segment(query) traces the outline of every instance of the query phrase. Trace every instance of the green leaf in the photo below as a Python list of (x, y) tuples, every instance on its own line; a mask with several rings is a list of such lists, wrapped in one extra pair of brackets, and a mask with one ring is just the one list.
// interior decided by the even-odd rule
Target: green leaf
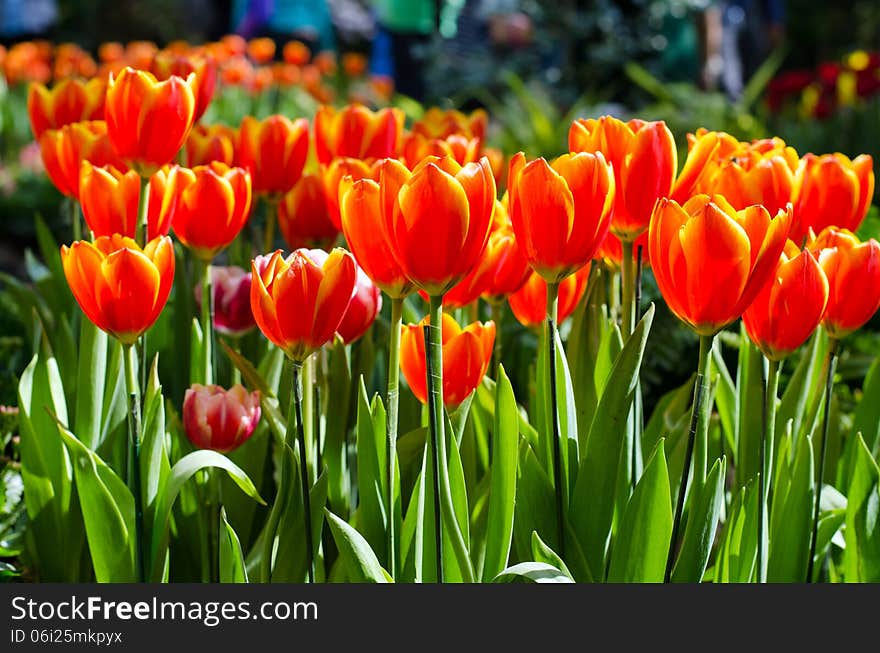
[(660, 439), (627, 505), (612, 551), (608, 580), (612, 582), (663, 582), (672, 529), (673, 517), (669, 481), (664, 450), (664, 440)]
[(753, 580), (756, 563), (757, 541), (757, 532), (758, 484), (750, 481), (745, 487), (740, 489), (730, 508), (715, 563), (715, 581), (722, 583), (743, 583)]
[(492, 579), (506, 567), (511, 547), (516, 497), (517, 457), (519, 440), (518, 425), (518, 413), (513, 389), (503, 367), (498, 367), (498, 381), (496, 385), (495, 416), (492, 444), (491, 488), (489, 496), (488, 521), (486, 539), (486, 547), (482, 578), (485, 583)]
[(322, 398), (323, 408), (322, 412), (325, 417), (325, 436), (323, 442), (322, 461), (327, 466), (328, 482), (328, 501), (331, 509), (339, 513), (348, 514), (350, 501), (349, 492), (350, 475), (347, 469), (346, 438), (349, 426), (350, 404), (352, 393), (352, 380), (349, 360), (345, 344), (337, 334), (329, 353), (329, 373), (326, 377), (325, 393)]
[(107, 364), (107, 356), (108, 336), (88, 320), (84, 318), (81, 322), (78, 358), (77, 385), (74, 430), (89, 449), (96, 450), (101, 440), (103, 401)]
[[(848, 481), (848, 473), (852, 466), (854, 457), (858, 449), (858, 434), (860, 433), (869, 452), (877, 451), (880, 444), (880, 357), (878, 357), (871, 366), (865, 378), (862, 389), (862, 396), (856, 407), (852, 420), (852, 426), (848, 438), (849, 454), (847, 458), (848, 464), (841, 467), (842, 476), (841, 480)], [(846, 488), (848, 482), (838, 485)]]
[(817, 394), (824, 385), (823, 364), (826, 358), (827, 348), (827, 337), (823, 329), (817, 329), (807, 346), (802, 349), (801, 357), (783, 393), (777, 412), (776, 428), (777, 442), (789, 420), (793, 422), (793, 434), (798, 435), (813, 429), (810, 423), (818, 408)]
[[(386, 505), (386, 477), (385, 426), (384, 419), (374, 420), (362, 377), (359, 384), (357, 419), (357, 474), (359, 505), (358, 512), (358, 526), (372, 549), (382, 561), (388, 559), (386, 536), (387, 512)], [(381, 405), (380, 399), (377, 408)], [(381, 410), (383, 418), (385, 413)]]
[(339, 550), (340, 558), (345, 566), (348, 582), (361, 583), (389, 583), (387, 575), (369, 544), (359, 532), (333, 513), (326, 509), (325, 514), (333, 537)]
[(726, 459), (716, 460), (698, 497), (692, 498), (682, 545), (675, 563), (671, 578), (672, 582), (697, 583), (701, 581), (706, 569), (714, 541), (723, 503), (726, 474)]
[(531, 533), (536, 530), (543, 540), (555, 550), (559, 549), (554, 489), (550, 480), (531, 447), (522, 441), (518, 455), (520, 471), (516, 491), (515, 515), (513, 525), (515, 550), (520, 560), (526, 558), (531, 550)]
[(221, 508), (220, 514), (221, 518), (219, 540), (219, 579), (221, 583), (249, 583), (242, 548), (238, 536), (228, 521), (225, 510)]
[(604, 569), (606, 550), (611, 526), (621, 451), (626, 434), (628, 414), (635, 394), (643, 353), (654, 314), (653, 304), (646, 312), (617, 358), (594, 418), (581, 463), (569, 512), (572, 528), (585, 554), (591, 575), (595, 578), (602, 578)]
[(781, 518), (784, 527), (773, 534), (770, 544), (767, 575), (768, 582), (803, 582), (806, 575), (809, 551), (816, 481), (815, 482), (812, 440), (804, 437), (800, 442), (788, 490), (781, 504), (782, 508)]
[[(711, 362), (710, 381), (715, 383), (715, 404), (717, 408), (721, 425), (722, 435), (726, 440), (725, 451), (735, 454), (737, 450), (736, 440), (737, 436), (736, 426), (737, 422), (737, 394), (735, 385), (724, 361), (721, 352), (722, 340), (716, 337), (711, 354)], [(731, 462), (735, 464), (735, 459)]]
[(859, 435), (847, 500), (845, 537), (846, 545), (844, 556), (844, 573), (846, 582), (880, 582), (880, 469), (867, 447), (863, 438)]
[(135, 564), (135, 511), (134, 500), (125, 484), (97, 455), (86, 447), (67, 429), (61, 428), (60, 432), (71, 455), (78, 493), (82, 503), (82, 512), (92, 563), (94, 567), (96, 580), (101, 583), (116, 582), (134, 582), (138, 580)]
[(738, 389), (736, 414), (738, 418), (737, 422), (736, 487), (742, 487), (748, 482), (756, 478), (759, 466), (760, 437), (763, 431), (762, 417), (763, 403), (762, 367), (765, 363), (761, 352), (751, 343), (742, 325), (741, 330), (739, 360), (736, 385)]
[(573, 581), (563, 572), (551, 565), (541, 562), (523, 562), (507, 568), (497, 575), (492, 581), (496, 583), (524, 582), (543, 583), (572, 583)]
[(532, 555), (535, 562), (545, 563), (558, 569), (566, 576), (574, 581), (574, 577), (564, 562), (559, 555), (543, 542), (537, 532), (532, 531)]
[[(151, 533), (156, 526), (155, 521), (161, 495), (168, 482), (170, 471), (169, 455), (166, 447), (165, 408), (158, 377), (158, 354), (154, 359), (149, 378), (144, 410), (143, 433), (140, 454), (140, 461), (144, 526), (146, 532)], [(164, 568), (164, 560), (158, 563)], [(148, 574), (153, 577), (152, 570)]]
[[(262, 413), (278, 443), (284, 442), (286, 435), (286, 421), (282, 414), (277, 396), (264, 377), (257, 370), (252, 363), (229, 346), (226, 342), (221, 340), (220, 342), (229, 359), (241, 373), (248, 386), (260, 391)], [(276, 349), (270, 351), (270, 360), (275, 360), (272, 356), (273, 352), (281, 351)], [(198, 322), (194, 320), (194, 329), (198, 326)], [(270, 369), (276, 369), (271, 364)], [(279, 368), (276, 372), (281, 373)]]

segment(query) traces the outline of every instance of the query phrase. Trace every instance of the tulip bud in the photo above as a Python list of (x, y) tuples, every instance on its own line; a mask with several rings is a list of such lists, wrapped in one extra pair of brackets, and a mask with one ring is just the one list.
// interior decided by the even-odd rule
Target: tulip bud
[(208, 449), (223, 453), (228, 453), (243, 444), (253, 433), (260, 419), (261, 411), (259, 390), (249, 394), (243, 386), (237, 384), (227, 391), (218, 385), (206, 386), (199, 384), (195, 384), (186, 391), (183, 406), (183, 420), (185, 432), (189, 440), (199, 449)]

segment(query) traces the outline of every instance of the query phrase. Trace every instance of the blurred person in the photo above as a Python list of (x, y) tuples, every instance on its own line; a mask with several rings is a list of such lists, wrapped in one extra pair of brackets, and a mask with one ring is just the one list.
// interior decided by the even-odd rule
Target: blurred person
[(738, 99), (745, 85), (771, 52), (782, 44), (785, 33), (785, 13), (784, 0), (726, 0), (720, 4), (722, 29), (721, 54), (723, 65), (720, 77), (721, 86), (731, 99)]
[(270, 37), (277, 43), (276, 57), (281, 53), (284, 44), (291, 40), (301, 41), (313, 52), (335, 49), (335, 39), (329, 6), (326, 0), (233, 0), (232, 15), (233, 31), (248, 39), (256, 37)]
[(439, 15), (444, 4), (443, 0), (372, 0), (377, 26), (377, 33), (374, 41), (371, 74), (379, 77), (386, 76), (393, 79), (395, 91), (419, 101), (424, 101), (426, 91), (424, 70), (428, 46), (438, 27)]
[(0, 39), (4, 44), (41, 38), (45, 38), (57, 21), (58, 17), (58, 8), (56, 0), (0, 0)]

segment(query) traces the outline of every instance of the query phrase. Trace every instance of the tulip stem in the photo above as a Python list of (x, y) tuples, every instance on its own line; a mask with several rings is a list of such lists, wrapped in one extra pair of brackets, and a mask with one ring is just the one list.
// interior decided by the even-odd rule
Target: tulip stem
[(303, 367), (302, 363), (294, 361), (293, 366), (293, 400), (300, 454), (299, 459), (304, 521), (304, 529), (308, 575), (309, 583), (315, 583), (315, 568), (310, 499), (310, 489), (304, 425), (303, 420), (303, 398), (302, 375)]
[(553, 460), (553, 476), (555, 495), (557, 530), (557, 551), (560, 556), (564, 556), (564, 520), (565, 516), (563, 492), (564, 477), (562, 468), (561, 431), (559, 420), (557, 387), (556, 378), (556, 324), (558, 316), (558, 299), (559, 283), (547, 283), (547, 318), (546, 327), (548, 362), (549, 397), (547, 398), (548, 404), (548, 418), (551, 429)]
[(140, 398), (135, 370), (135, 350), (131, 344), (125, 344), (123, 353), (126, 387), (129, 398), (128, 427), (129, 435), (127, 469), (127, 476), (128, 486), (134, 499), (135, 511), (135, 567), (140, 582), (145, 582), (146, 578), (144, 562), (143, 541), (143, 513), (141, 493), (140, 464), (140, 445), (141, 421)]
[[(496, 336), (494, 341), (492, 359), (491, 372), (492, 378), (497, 379), (498, 371), (498, 366), (501, 362), (502, 348), (501, 328), (503, 312), (501, 302), (490, 301), (491, 313), (491, 318), (495, 325), (496, 331)], [(491, 446), (489, 449), (491, 456)]]
[(213, 381), (213, 328), (214, 312), (211, 267), (210, 261), (203, 261), (202, 280), (201, 319), (202, 338), (203, 342), (202, 355), (202, 368), (204, 376), (203, 381), (204, 385), (211, 385)]
[(70, 214), (72, 229), (73, 242), (81, 240), (82, 236), (82, 226), (80, 216), (80, 210), (79, 205), (75, 198), (69, 198)]
[(209, 573), (210, 582), (215, 583), (220, 582), (219, 573), (219, 551), (220, 539), (219, 535), (220, 523), (220, 478), (215, 474), (213, 469), (206, 469), (208, 498), (207, 504), (209, 531), (208, 539), (210, 544), (209, 562), (210, 566)]
[(139, 192), (137, 222), (135, 233), (135, 239), (137, 243), (141, 248), (145, 247), (147, 240), (147, 222), (149, 199), (149, 186), (150, 178), (145, 176), (141, 176)]
[(628, 340), (633, 331), (635, 323), (635, 298), (636, 294), (635, 283), (636, 270), (633, 254), (633, 243), (628, 240), (622, 240), (622, 252), (621, 273), (622, 295), (621, 328), (624, 343)]
[(396, 449), (398, 425), (399, 391), (399, 361), (403, 306), (403, 298), (396, 297), (391, 300), (391, 321), (390, 325), (387, 394), (386, 451), (386, 470), (387, 486), (386, 490), (387, 532), (387, 556), (389, 570), (393, 578), (397, 578), (398, 571), (397, 548), (397, 530), (394, 495), (396, 464)]
[(429, 420), (429, 434), (428, 445), (430, 450), (433, 474), (433, 493), (436, 560), (436, 580), (440, 583), (444, 581), (442, 551), (442, 523), (440, 485), (440, 455), (441, 447), (445, 447), (445, 428), (443, 416), (442, 357), (442, 295), (430, 296), (430, 323), (425, 328), (425, 348)]
[(839, 341), (833, 337), (829, 339), (827, 373), (825, 387), (822, 430), (822, 440), (814, 500), (813, 513), (806, 580), (807, 584), (813, 582), (814, 557), (816, 552), (818, 523), (819, 518), (821, 493), (827, 449), (827, 443), (829, 435), (830, 407), (832, 398), (833, 382), (837, 364)]
[(268, 253), (273, 251), (278, 210), (280, 199), (276, 199), (267, 197), (266, 202), (266, 220), (264, 232), (263, 253)]
[(688, 440), (673, 522), (673, 528), (670, 540), (664, 582), (670, 582), (675, 558), (677, 541), (681, 523), (693, 455), (698, 423), (703, 415), (708, 409), (708, 385), (710, 354), (712, 349), (715, 336), (700, 335), (699, 360), (694, 389), (694, 397), (690, 421)]
[[(306, 456), (307, 463), (314, 466), (316, 479), (321, 473), (321, 461), (320, 440), (315, 418), (315, 400), (316, 382), (315, 378), (316, 354), (310, 354), (303, 363), (303, 378), (304, 382), (303, 391), (303, 428), (306, 444), (303, 449), (308, 452)], [(311, 455), (314, 449), (314, 457)]]
[(767, 555), (769, 551), (765, 552), (765, 532), (770, 536), (765, 524), (767, 516), (767, 507), (773, 462), (772, 457), (776, 417), (776, 401), (777, 397), (780, 366), (780, 361), (766, 359), (762, 366), (763, 386), (763, 421), (764, 425), (759, 452), (759, 466), (760, 492), (758, 510), (757, 571), (759, 583), (767, 583)]

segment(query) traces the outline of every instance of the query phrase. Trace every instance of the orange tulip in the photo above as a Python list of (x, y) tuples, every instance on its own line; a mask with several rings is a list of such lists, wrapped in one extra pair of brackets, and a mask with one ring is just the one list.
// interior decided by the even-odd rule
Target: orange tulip
[(254, 75), (254, 69), (252, 65), (248, 60), (241, 57), (234, 57), (223, 62), (220, 67), (219, 72), (220, 78), (223, 84), (229, 86), (245, 86), (249, 85)]
[(190, 54), (182, 55), (167, 50), (157, 53), (153, 61), (151, 70), (158, 80), (169, 80), (173, 75), (187, 80), (190, 74), (195, 74), (195, 82), (192, 89), (195, 101), (194, 122), (198, 122), (205, 112), (213, 97), (217, 80), (217, 66), (212, 58)]
[(67, 79), (55, 85), (51, 90), (38, 83), (31, 83), (28, 94), (28, 110), (31, 126), (35, 139), (39, 140), (42, 133), (49, 129), (56, 129), (71, 123), (90, 120), (99, 120), (103, 118), (106, 84), (104, 80), (96, 78), (85, 82), (75, 79)]
[(796, 176), (793, 202), (794, 212), (793, 239), (800, 243), (811, 228), (816, 234), (830, 225), (851, 231), (857, 231), (872, 201), (875, 181), (872, 156), (863, 154), (852, 161), (841, 153), (819, 156), (808, 154), (802, 158)]
[(828, 279), (812, 252), (806, 249), (802, 251), (790, 240), (786, 244), (771, 281), (763, 286), (755, 299), (743, 314), (743, 321), (750, 339), (758, 346), (768, 359), (778, 361), (790, 355), (804, 343), (818, 326), (824, 314), (829, 294)]
[(196, 124), (191, 131), (185, 145), (187, 167), (194, 167), (200, 165), (206, 165), (214, 161), (221, 162), (229, 166), (233, 165), (235, 157), (235, 144), (238, 139), (236, 129), (222, 124), (218, 124), (207, 126)]
[(338, 157), (333, 159), (329, 166), (322, 166), (322, 179), (329, 217), (338, 230), (342, 230), (342, 220), (340, 210), (340, 185), (343, 177), (350, 177), (351, 182), (366, 178), (378, 179), (379, 161), (370, 166), (362, 160), (348, 157)]
[(150, 41), (143, 40), (139, 41), (131, 41), (126, 46), (125, 55), (124, 59), (130, 67), (140, 70), (149, 70), (153, 60), (159, 50), (156, 44)]
[(111, 63), (122, 60), (125, 55), (125, 48), (120, 42), (105, 42), (100, 45), (98, 49), (98, 56), (100, 61), (104, 63)]
[(380, 200), (385, 238), (397, 263), (412, 283), (432, 296), (442, 295), (467, 275), (475, 266), (488, 238), (494, 208), (496, 188), (487, 158), (463, 167), (450, 158), (427, 157), (410, 173), (404, 165), (392, 159), (387, 159), (380, 168)]
[(281, 115), (273, 115), (261, 121), (249, 116), (245, 117), (241, 124), (239, 135), (238, 165), (249, 169), (253, 179), (254, 193), (280, 194), (291, 190), (301, 176), (309, 148), (308, 122), (304, 119), (298, 119), (293, 122)]
[(142, 250), (133, 239), (116, 234), (97, 238), (94, 243), (76, 240), (70, 247), (61, 246), (61, 256), (64, 272), (74, 297), (85, 314), (94, 324), (126, 345), (130, 345), (156, 321), (164, 307), (172, 287), (175, 260), (173, 246), (169, 237), (163, 236), (150, 241)]
[(409, 167), (413, 167), (427, 156), (437, 156), (441, 157), (448, 156), (454, 159), (461, 165), (479, 160), (481, 152), (481, 141), (476, 138), (469, 139), (461, 135), (455, 134), (443, 138), (429, 139), (417, 133), (411, 133), (405, 136), (401, 149), (401, 160)]
[(241, 168), (231, 168), (220, 162), (215, 162), (208, 165), (191, 169), (174, 166), (168, 175), (165, 195), (160, 214), (160, 222), (170, 222), (178, 239), (201, 259), (208, 262), (235, 239), (249, 218), (251, 202), (251, 182), (249, 173)]
[[(96, 166), (88, 161), (82, 161), (80, 175), (79, 198), (85, 220), (95, 237), (109, 236), (117, 233), (134, 239), (137, 230), (140, 176), (133, 170), (124, 173), (112, 166)], [(150, 178), (146, 237), (148, 241), (168, 233), (171, 226), (171, 215), (160, 216), (166, 184), (166, 173), (160, 170)]]
[(615, 193), (614, 176), (611, 166), (601, 152), (569, 154), (559, 157), (550, 165), (542, 157), (527, 163), (521, 151), (511, 159), (508, 181), (508, 191), (510, 215), (517, 241), (531, 267), (549, 282), (557, 282), (584, 266), (593, 256), (609, 229)]
[[(547, 317), (547, 283), (537, 272), (531, 272), (522, 286), (508, 297), (508, 303), (517, 320), (524, 326), (532, 328), (542, 326)], [(557, 324), (562, 324), (572, 313), (583, 296), (587, 286), (591, 267), (587, 265), (560, 281), (558, 295), (558, 313)]]
[(115, 167), (125, 169), (125, 165), (113, 150), (107, 135), (106, 124), (102, 121), (86, 121), (66, 125), (57, 130), (47, 130), (41, 135), (39, 142), (41, 155), (47, 174), (56, 187), (66, 196), (77, 198), (79, 194), (81, 165), (84, 160), (88, 160), (96, 166), (111, 165)]
[(368, 64), (366, 56), (363, 53), (349, 52), (342, 55), (342, 67), (346, 75), (350, 77), (361, 77), (366, 71)]
[(444, 139), (452, 135), (461, 135), (468, 139), (476, 138), (484, 142), (488, 123), (488, 115), (484, 109), (477, 109), (469, 115), (457, 110), (444, 110), (437, 107), (431, 107), (425, 113), (421, 119), (414, 122), (411, 131), (430, 139), (438, 138)]
[(351, 104), (338, 111), (332, 107), (322, 104), (315, 116), (315, 143), (317, 159), (322, 164), (329, 164), (334, 157), (351, 157), (361, 159), (376, 159), (395, 156), (403, 126), (404, 116), (403, 112), (395, 108), (387, 108), (374, 112), (361, 104)]
[[(462, 329), (450, 315), (444, 313), (442, 321), (442, 373), (443, 383), (442, 394), (445, 406), (451, 410), (460, 405), (479, 385), (486, 373), (490, 364), (496, 331), (495, 323), (491, 321), (485, 323), (475, 322)], [(403, 325), (401, 334), (400, 367), (412, 392), (420, 402), (427, 403), (424, 327), (430, 320), (426, 317), (417, 325)]]
[(286, 43), (282, 52), (283, 58), (286, 63), (301, 66), (307, 63), (311, 57), (311, 53), (309, 49), (306, 45), (299, 41), (294, 40)]
[(625, 123), (610, 116), (604, 116), (598, 119), (582, 119), (572, 122), (569, 133), (569, 149), (573, 152), (602, 152), (613, 167), (615, 178), (615, 200), (610, 230), (623, 240), (632, 241), (647, 229), (653, 207), (658, 198), (668, 196), (677, 170), (677, 155), (673, 136), (663, 121), (648, 122), (637, 119)]
[(413, 290), (413, 286), (394, 257), (390, 245), (383, 236), (383, 222), (380, 199), (380, 185), (371, 179), (362, 179), (354, 180), (349, 176), (342, 180), (339, 191), (342, 226), (346, 241), (359, 265), (380, 289), (392, 298), (403, 298)]
[(294, 188), (282, 197), (278, 207), (278, 222), (284, 239), (292, 250), (304, 247), (328, 248), (332, 246), (340, 232), (330, 219), (322, 181), (316, 174), (306, 174), (299, 180)]
[(684, 168), (675, 185), (671, 197), (681, 204), (695, 194), (723, 195), (737, 211), (754, 204), (762, 204), (773, 216), (791, 201), (795, 174), (798, 163), (797, 153), (779, 138), (763, 139), (743, 143), (723, 132), (710, 132), (701, 128), (695, 135), (688, 134), (689, 152)]
[(261, 416), (260, 395), (258, 390), (249, 393), (240, 383), (227, 390), (218, 385), (208, 385), (195, 384), (186, 390), (183, 406), (182, 417), (185, 432), (189, 440), (198, 448), (227, 453), (239, 447), (253, 434)]
[(298, 249), (284, 260), (280, 250), (268, 257), (259, 257), (252, 262), (251, 307), (258, 326), (266, 337), (284, 351), (289, 358), (301, 363), (313, 352), (332, 340), (346, 312), (355, 287), (356, 275), (356, 264), (350, 253), (336, 247), (322, 263), (317, 263), (314, 250)]
[(675, 201), (664, 198), (657, 203), (650, 223), (648, 247), (653, 271), (659, 288), (671, 311), (700, 336), (713, 335), (741, 316), (773, 274), (785, 244), (791, 221), (791, 207), (772, 218), (764, 206), (756, 205), (737, 212), (722, 196), (697, 195), (681, 206)]
[(822, 322), (830, 337), (839, 339), (861, 328), (880, 307), (880, 245), (874, 238), (862, 243), (851, 231), (827, 226), (817, 237), (808, 240), (806, 248), (813, 252), (827, 277), (829, 285), (828, 302)]
[(498, 303), (517, 290), (524, 284), (530, 273), (528, 263), (518, 247), (506, 209), (502, 202), (496, 201), (492, 225), (488, 240), (476, 266), (465, 278), (444, 295), (444, 305), (452, 308), (465, 306), (475, 301), (481, 296), (491, 303)]
[[(623, 255), (623, 249), (621, 240), (609, 231), (606, 237), (601, 244), (594, 255), (594, 260), (601, 261), (608, 269), (619, 269), (622, 263)], [(647, 245), (648, 241), (647, 230), (634, 240), (632, 251), (634, 260), (637, 260), (638, 252), (638, 248), (642, 246), (642, 267), (650, 265), (649, 251)]]
[(115, 151), (143, 176), (149, 176), (163, 166), (173, 161), (191, 129), (194, 118), (196, 86), (196, 76), (193, 72), (185, 81), (176, 76), (159, 83), (151, 73), (127, 67), (115, 79), (111, 78), (108, 86), (105, 110), (108, 135)]

